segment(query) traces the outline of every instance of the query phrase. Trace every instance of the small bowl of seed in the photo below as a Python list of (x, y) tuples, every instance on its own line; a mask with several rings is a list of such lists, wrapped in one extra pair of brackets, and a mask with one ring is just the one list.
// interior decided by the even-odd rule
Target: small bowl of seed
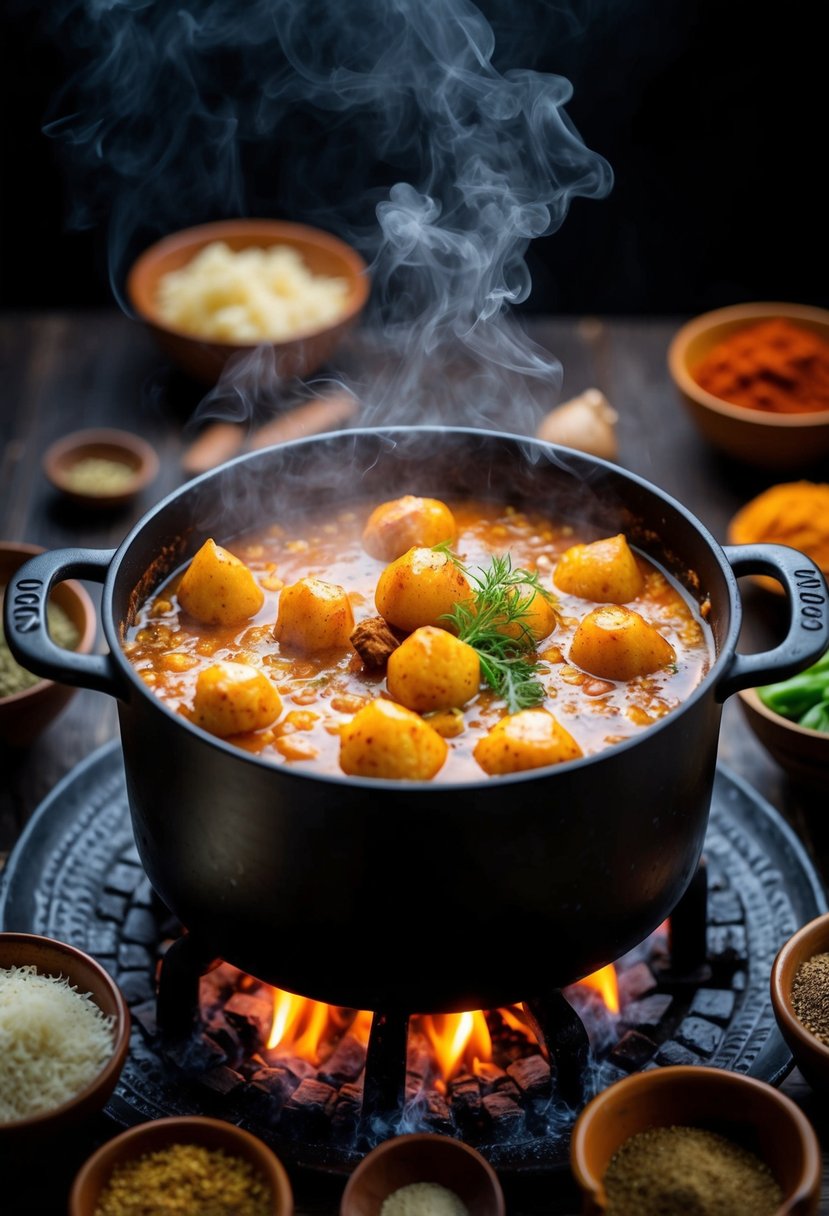
[(98, 428), (74, 432), (63, 437), (49, 447), (43, 457), (44, 472), (54, 487), (77, 504), (96, 509), (111, 509), (125, 505), (154, 480), (158, 472), (159, 462), (156, 451), (146, 440), (130, 432), (109, 428)]
[(382, 1142), (364, 1157), (349, 1179), (341, 1199), (340, 1216), (489, 1216), (505, 1216), (505, 1203), (503, 1193), (495, 1171), (482, 1155), (462, 1141), (433, 1133), (413, 1133), (397, 1136)]
[(772, 1004), (779, 1028), (802, 1074), (814, 1090), (829, 1090), (829, 913), (824, 913), (797, 930), (781, 947), (772, 965), (770, 986)]
[[(14, 747), (27, 746), (55, 719), (77, 692), (76, 688), (39, 677), (16, 662), (7, 644), (3, 616), (5, 590), (18, 569), (32, 557), (43, 552), (42, 547), (20, 542), (0, 541), (0, 741)], [(95, 610), (91, 599), (80, 582), (68, 580), (57, 585), (51, 593), (47, 611), (47, 622), (50, 635), (59, 646), (88, 654), (94, 645), (96, 633)], [(17, 607), (23, 621), (27, 618), (27, 604), (9, 606), (13, 618)]]
[(701, 1216), (720, 1216), (725, 1211), (741, 1216), (816, 1216), (820, 1197), (821, 1153), (816, 1133), (799, 1107), (771, 1084), (722, 1069), (705, 1066), (669, 1066), (632, 1075), (612, 1085), (592, 1099), (578, 1117), (571, 1138), (571, 1167), (583, 1194), (583, 1216), (640, 1216), (644, 1212), (693, 1212)]
[(214, 1216), (292, 1216), (294, 1209), (292, 1189), (286, 1170), (274, 1152), (259, 1137), (223, 1119), (198, 1116), (175, 1116), (150, 1121), (131, 1128), (102, 1145), (82, 1166), (73, 1183), (69, 1200), (69, 1216), (120, 1216), (128, 1212), (171, 1212), (170, 1195), (174, 1191), (177, 1211), (184, 1213), (210, 1212)]

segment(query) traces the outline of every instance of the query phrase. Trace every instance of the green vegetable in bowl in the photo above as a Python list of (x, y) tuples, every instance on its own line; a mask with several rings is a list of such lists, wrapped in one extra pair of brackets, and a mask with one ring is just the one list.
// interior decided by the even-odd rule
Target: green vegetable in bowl
[(758, 688), (757, 693), (762, 702), (770, 709), (804, 727), (829, 733), (829, 649), (815, 664), (787, 680)]

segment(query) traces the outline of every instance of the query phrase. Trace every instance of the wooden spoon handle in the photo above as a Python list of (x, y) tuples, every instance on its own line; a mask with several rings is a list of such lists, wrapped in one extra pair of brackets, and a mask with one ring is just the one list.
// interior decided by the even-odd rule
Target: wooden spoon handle
[(181, 463), (183, 471), (190, 477), (203, 473), (229, 459), (240, 451), (244, 443), (248, 428), (241, 423), (218, 421), (207, 424), (196, 438), (183, 453)]
[(280, 414), (254, 432), (247, 446), (251, 449), (257, 449), (337, 428), (357, 415), (358, 403), (355, 397), (344, 389), (308, 401)]

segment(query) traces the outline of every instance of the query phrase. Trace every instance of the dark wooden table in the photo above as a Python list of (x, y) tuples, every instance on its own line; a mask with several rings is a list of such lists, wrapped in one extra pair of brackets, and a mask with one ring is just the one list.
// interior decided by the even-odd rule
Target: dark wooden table
[[(0, 319), (3, 376), (0, 394), (0, 537), (55, 548), (75, 544), (113, 548), (150, 505), (184, 481), (179, 459), (191, 435), (187, 425), (204, 392), (170, 369), (149, 336), (139, 326), (116, 312), (101, 313), (6, 315)], [(666, 370), (667, 344), (681, 319), (549, 318), (527, 323), (533, 338), (559, 358), (565, 372), (561, 400), (594, 386), (602, 390), (619, 413), (620, 465), (651, 480), (685, 503), (721, 542), (729, 519), (744, 501), (781, 476), (742, 467), (715, 454), (700, 440), (679, 405)], [(68, 506), (47, 483), (41, 471), (41, 455), (51, 441), (77, 427), (115, 425), (142, 433), (157, 448), (162, 462), (158, 480), (130, 507), (118, 513), (91, 513)], [(117, 734), (115, 706), (106, 696), (80, 690), (60, 717), (26, 750), (0, 752), (0, 861), (9, 852), (30, 815), (59, 778), (93, 750)], [(735, 697), (724, 708), (719, 758), (781, 811), (803, 839), (825, 882), (829, 877), (829, 832), (824, 801), (791, 783), (750, 734)], [(9, 1215), (63, 1211), (68, 1180), (87, 1151), (116, 1129), (101, 1121), (88, 1140), (66, 1146), (48, 1181), (35, 1180), (39, 1201), (29, 1194), (19, 1208), (0, 1206)], [(741, 649), (757, 649), (782, 627), (780, 604), (743, 582), (746, 622)], [(829, 1121), (825, 1108), (794, 1071), (781, 1086), (808, 1112), (822, 1139), (825, 1166), (829, 1165)], [(335, 1213), (341, 1187), (338, 1181), (306, 1201), (298, 1190), (298, 1212)], [(572, 1189), (560, 1183), (548, 1188), (549, 1211), (571, 1212), (577, 1209)], [(507, 404), (493, 421), (503, 430), (518, 429)], [(827, 480), (829, 466), (792, 473)], [(829, 1214), (829, 1184), (825, 1167), (821, 1214)], [(524, 1208), (520, 1193), (507, 1194), (513, 1216)], [(354, 342), (350, 357), (356, 358), (361, 344)], [(402, 414), (396, 421), (420, 421)]]

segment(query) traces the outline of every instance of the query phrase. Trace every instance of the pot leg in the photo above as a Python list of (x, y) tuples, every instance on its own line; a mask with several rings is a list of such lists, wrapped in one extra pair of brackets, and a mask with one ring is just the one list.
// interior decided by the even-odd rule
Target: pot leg
[(556, 989), (550, 995), (525, 1002), (524, 1007), (530, 1018), (541, 1048), (551, 1064), (555, 1064), (555, 1084), (559, 1097), (571, 1107), (578, 1108), (582, 1104), (585, 1091), (585, 1077), (590, 1051), (587, 1032), (577, 1012), (566, 999), (560, 990)]
[(220, 962), (212, 949), (197, 936), (191, 933), (184, 933), (168, 949), (162, 960), (157, 996), (156, 1011), (158, 1029), (163, 1035), (175, 1038), (187, 1036), (192, 1030), (199, 1014), (199, 979)]
[(363, 1099), (360, 1124), (360, 1137), (373, 1145), (379, 1137), (374, 1122), (377, 1118), (393, 1131), (399, 1122), (404, 1103), (407, 1060), (407, 1047), (409, 1014), (401, 1011), (377, 1011), (373, 1016), (366, 1057)]

